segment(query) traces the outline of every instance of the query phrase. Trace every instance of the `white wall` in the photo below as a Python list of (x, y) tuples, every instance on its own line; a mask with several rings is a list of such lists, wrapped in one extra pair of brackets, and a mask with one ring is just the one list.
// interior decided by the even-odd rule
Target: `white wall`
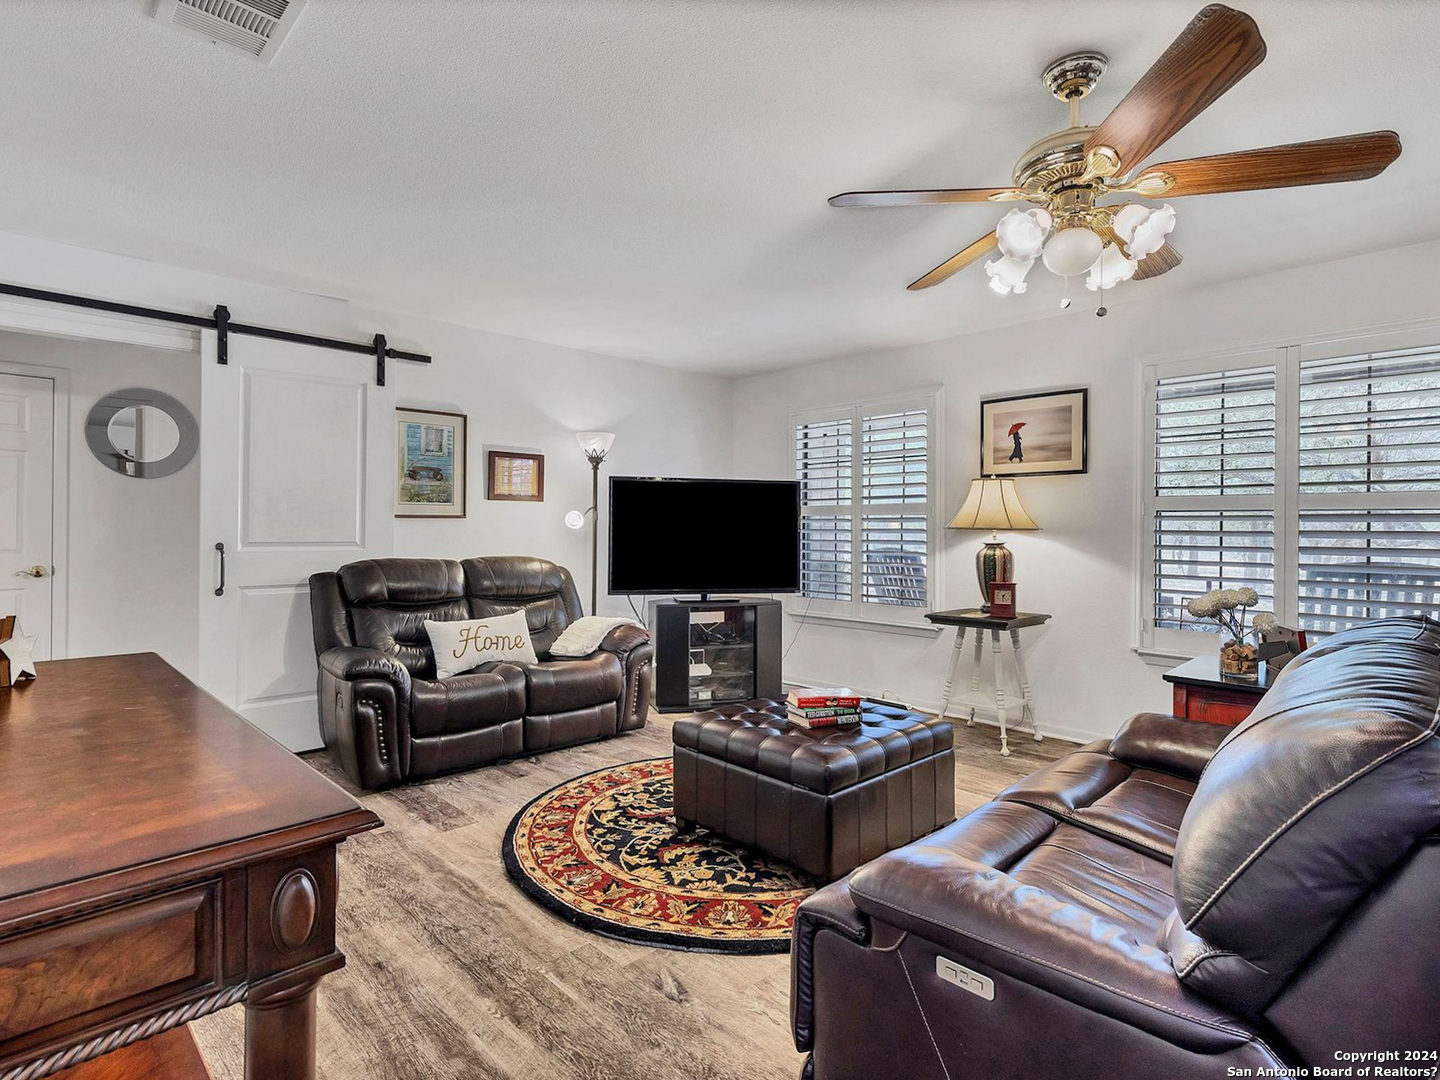
[[(618, 434), (601, 479), (611, 474), (728, 475), (731, 455), (731, 382), (499, 335), (438, 321), (360, 307), (339, 299), (291, 291), (32, 238), (0, 234), (0, 281), (197, 314), (209, 314), (218, 302), (228, 305), (233, 320), (361, 341), (383, 331), (392, 347), (431, 354), (431, 366), (389, 361), (387, 375), (399, 405), (460, 411), (468, 415), (470, 476), (467, 519), (396, 520), (394, 550), (397, 555), (449, 557), (518, 553), (546, 556), (571, 567), (589, 609), (589, 530), (572, 531), (562, 525), (565, 511), (590, 505), (590, 468), (573, 439), (575, 430), (604, 429)], [(540, 504), (491, 502), (484, 499), (484, 449), (488, 446), (535, 448), (546, 454), (546, 500)], [(118, 508), (111, 501), (75, 502), (71, 532), (93, 536), (98, 551), (133, 568), (138, 561), (155, 565), (161, 556), (134, 550), (115, 527)], [(190, 592), (165, 601), (187, 638), (158, 650), (183, 665), (193, 660), (197, 588), (194, 536), (180, 563)], [(133, 638), (100, 641), (77, 635), (81, 625), (72, 618), (72, 651), (84, 640), (86, 651), (134, 651)], [(628, 612), (624, 599), (604, 597), (604, 551), (601, 547), (601, 611)], [(198, 357), (176, 354), (167, 360), (198, 379)], [(83, 409), (77, 401), (73, 438), (83, 440)], [(76, 451), (73, 459), (80, 468), (90, 455)], [(129, 488), (145, 488), (156, 482), (129, 481)]]
[(97, 462), (85, 443), (85, 420), (92, 406), (103, 396), (125, 388), (160, 389), (199, 414), (199, 374), (194, 357), (118, 343), (74, 340), (35, 334), (0, 332), (0, 362), (66, 369), (69, 377), (68, 499), (68, 556), (56, 571), (65, 578), (68, 654), (72, 657), (146, 651), (158, 651), (188, 675), (196, 672), (198, 566), (193, 558), (198, 540), (199, 465), (195, 462), (167, 478), (139, 479), (120, 475)]
[[(1054, 614), (1049, 626), (1024, 632), (1040, 730), (1082, 738), (1106, 736), (1137, 709), (1169, 709), (1170, 693), (1159, 672), (1135, 654), (1136, 516), (1139, 370), (1142, 359), (1266, 344), (1285, 339), (1435, 317), (1440, 311), (1440, 243), (1431, 243), (1146, 299), (1144, 284), (1121, 286), (1110, 295), (1108, 317), (1098, 319), (1083, 303), (1055, 318), (918, 346), (843, 358), (736, 382), (734, 470), (740, 475), (790, 476), (789, 411), (943, 384), (942, 522), (954, 512), (979, 465), (979, 399), (1081, 385), (1090, 387), (1089, 474), (1021, 479), (1018, 489), (1043, 531), (1005, 537), (1016, 558), (1020, 607)], [(886, 691), (928, 707), (937, 707), (952, 637), (933, 640), (811, 623), (803, 625), (785, 662), (785, 678), (828, 685), (847, 684), (871, 694)], [(972, 559), (982, 534), (947, 530), (940, 535), (940, 607), (971, 606), (979, 600)], [(983, 288), (983, 280), (963, 277), (944, 288)], [(798, 625), (787, 617), (787, 644)]]

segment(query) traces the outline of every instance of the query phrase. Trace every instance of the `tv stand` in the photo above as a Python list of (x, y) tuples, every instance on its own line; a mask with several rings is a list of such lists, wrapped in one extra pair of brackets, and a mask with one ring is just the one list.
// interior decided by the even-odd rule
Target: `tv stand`
[(694, 600), (650, 600), (648, 614), (656, 656), (655, 707), (660, 713), (693, 712), (728, 703), (783, 696), (781, 680), (781, 603), (772, 599), (710, 599), (706, 593)]

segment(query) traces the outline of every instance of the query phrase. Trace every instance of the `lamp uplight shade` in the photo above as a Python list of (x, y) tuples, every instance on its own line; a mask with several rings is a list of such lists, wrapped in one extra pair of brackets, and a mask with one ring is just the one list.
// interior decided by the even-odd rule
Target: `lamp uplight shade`
[(1104, 249), (1100, 258), (1091, 268), (1085, 282), (1085, 287), (1092, 291), (1099, 289), (1111, 289), (1117, 284), (1132, 278), (1138, 266), (1137, 261), (1126, 258), (1118, 246), (1114, 244), (1107, 244)]
[(1154, 209), (1134, 203), (1125, 206), (1115, 215), (1112, 226), (1115, 233), (1126, 245), (1132, 258), (1140, 260), (1161, 248), (1176, 225), (1176, 213), (1168, 203)]
[(1045, 209), (1037, 207), (1029, 210), (1012, 209), (1001, 220), (997, 226), (996, 233), (998, 246), (1003, 255), (1018, 262), (1030, 262), (1041, 254), (1045, 240), (1052, 226), (1052, 217)]
[(1021, 503), (1012, 478), (983, 477), (974, 479), (963, 505), (946, 527), (958, 529), (1028, 531), (1040, 528)]
[(1008, 257), (1003, 258), (986, 262), (983, 267), (990, 279), (990, 287), (996, 292), (1002, 295), (1013, 293), (1024, 293), (1027, 288), (1025, 278), (1035, 259), (1021, 261)]
[(576, 433), (577, 442), (582, 450), (587, 456), (596, 455), (603, 457), (608, 453), (616, 437), (614, 433), (601, 431), (582, 431)]

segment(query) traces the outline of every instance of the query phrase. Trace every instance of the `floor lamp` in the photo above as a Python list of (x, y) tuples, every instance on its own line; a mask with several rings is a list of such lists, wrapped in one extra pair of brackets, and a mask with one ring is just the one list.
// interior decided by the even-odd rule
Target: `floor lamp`
[(614, 442), (615, 434), (611, 432), (597, 431), (584, 431), (576, 433), (576, 440), (592, 467), (592, 503), (586, 511), (571, 510), (566, 515), (564, 524), (573, 529), (582, 529), (587, 515), (592, 516), (592, 571), (591, 576), (592, 592), (590, 614), (595, 616), (598, 599), (598, 486), (599, 469)]

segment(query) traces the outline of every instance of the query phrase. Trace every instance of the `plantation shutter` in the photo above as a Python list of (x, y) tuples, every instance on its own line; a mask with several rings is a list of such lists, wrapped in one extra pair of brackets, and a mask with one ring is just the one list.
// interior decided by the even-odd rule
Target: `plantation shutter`
[(1426, 347), (1366, 354), (1302, 359), (1299, 368), (1298, 456), (1298, 613), (1300, 625), (1319, 632), (1339, 631), (1366, 619), (1419, 613), (1434, 614), (1440, 606), (1440, 348)]
[(928, 410), (922, 408), (899, 411), (867, 412), (862, 415), (861, 476), (863, 575), (863, 602), (915, 607), (927, 606), (929, 535), (928, 506), (929, 482), (929, 431)]
[(912, 402), (797, 415), (793, 420), (795, 477), (800, 481), (802, 505), (802, 580), (800, 596), (829, 606), (829, 613), (861, 617), (868, 607), (924, 609), (930, 605), (933, 531), (931, 510), (933, 402)]
[(1257, 590), (1263, 607), (1273, 607), (1275, 598), (1276, 370), (1274, 364), (1195, 372), (1155, 379), (1152, 401), (1154, 456), (1147, 500), (1153, 540), (1149, 614), (1151, 628), (1214, 630), (1213, 622), (1193, 620), (1184, 609), (1187, 601), (1214, 588), (1248, 586)]
[(801, 532), (801, 596), (830, 601), (850, 601), (852, 594), (852, 523), (854, 439), (850, 415), (795, 424), (795, 475), (800, 484), (802, 509)]

